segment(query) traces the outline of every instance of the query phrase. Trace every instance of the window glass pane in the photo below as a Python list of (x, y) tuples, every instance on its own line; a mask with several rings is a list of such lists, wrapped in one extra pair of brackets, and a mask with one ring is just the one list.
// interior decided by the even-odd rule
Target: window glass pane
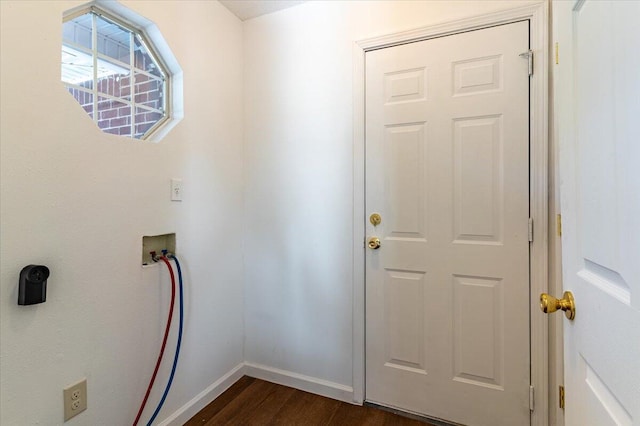
[(61, 79), (63, 82), (81, 85), (84, 87), (91, 88), (94, 75), (93, 66), (93, 60), (92, 55), (63, 44), (61, 52)]
[(71, 87), (67, 87), (67, 89), (70, 93), (82, 107), (89, 116), (93, 119), (93, 94), (89, 92), (83, 91), (79, 89)]
[(154, 125), (163, 118), (163, 114), (158, 112), (154, 112), (145, 110), (141, 108), (136, 108), (135, 121), (135, 138), (140, 138)]
[(130, 70), (105, 60), (99, 59), (98, 62), (98, 70), (97, 91), (127, 100), (130, 100), (131, 96), (130, 79)]
[(135, 59), (134, 66), (139, 69), (146, 71), (158, 77), (163, 77), (162, 73), (158, 65), (152, 57), (144, 44), (137, 35), (134, 37), (135, 53)]
[(117, 135), (131, 136), (131, 108), (129, 105), (108, 98), (98, 97), (98, 127), (105, 132)]
[(92, 35), (92, 14), (88, 13), (63, 23), (63, 43), (79, 45), (87, 49), (91, 49)]
[(92, 88), (93, 76), (93, 66), (90, 64), (80, 64), (72, 62), (65, 62), (64, 53), (63, 51), (63, 59), (61, 67), (61, 80), (66, 83), (77, 84), (87, 88)]
[(159, 110), (164, 110), (164, 81), (160, 79), (148, 76), (147, 74), (135, 73), (135, 103), (144, 105)]
[(97, 50), (99, 53), (127, 64), (130, 64), (130, 31), (123, 28), (98, 16), (96, 17), (97, 39)]

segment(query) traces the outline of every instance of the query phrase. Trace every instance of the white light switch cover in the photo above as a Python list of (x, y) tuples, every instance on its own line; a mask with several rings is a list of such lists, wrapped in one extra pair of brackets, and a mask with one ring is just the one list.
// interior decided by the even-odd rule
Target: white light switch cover
[(173, 178), (175, 179), (171, 179), (171, 200), (174, 201), (182, 201), (182, 194), (183, 188), (182, 179), (177, 179)]

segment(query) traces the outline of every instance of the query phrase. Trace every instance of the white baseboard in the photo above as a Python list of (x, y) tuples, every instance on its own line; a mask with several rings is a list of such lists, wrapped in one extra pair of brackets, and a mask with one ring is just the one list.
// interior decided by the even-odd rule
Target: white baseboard
[(245, 363), (240, 363), (222, 377), (212, 384), (158, 425), (161, 426), (180, 426), (184, 424), (202, 409), (215, 399), (242, 377), (245, 373)]
[(245, 363), (245, 367), (244, 374), (248, 376), (287, 386), (319, 395), (353, 404), (358, 404), (354, 400), (354, 392), (352, 387), (288, 371), (262, 365), (250, 363)]

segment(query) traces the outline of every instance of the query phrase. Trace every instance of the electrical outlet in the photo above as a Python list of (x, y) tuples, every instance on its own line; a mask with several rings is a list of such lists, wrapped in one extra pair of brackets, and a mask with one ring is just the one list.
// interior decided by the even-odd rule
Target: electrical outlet
[(65, 422), (83, 411), (87, 409), (87, 384), (86, 378), (63, 389), (64, 413), (64, 420)]
[(177, 179), (173, 178), (175, 179), (171, 179), (171, 200), (174, 201), (182, 201), (182, 181), (181, 179)]

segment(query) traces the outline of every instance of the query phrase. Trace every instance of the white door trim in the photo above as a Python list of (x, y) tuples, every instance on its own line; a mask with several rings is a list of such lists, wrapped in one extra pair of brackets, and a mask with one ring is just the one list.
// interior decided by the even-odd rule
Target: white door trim
[(353, 147), (354, 151), (353, 174), (353, 233), (353, 395), (355, 403), (361, 404), (365, 397), (365, 210), (365, 53), (371, 50), (503, 24), (525, 20), (530, 21), (530, 44), (534, 54), (534, 72), (531, 78), (530, 93), (530, 213), (534, 223), (534, 240), (531, 244), (530, 260), (531, 280), (530, 294), (531, 382), (535, 389), (534, 409), (531, 419), (531, 426), (544, 426), (548, 424), (549, 405), (548, 372), (548, 319), (540, 313), (538, 302), (540, 293), (548, 291), (548, 61), (548, 5), (545, 0), (534, 4), (431, 26), (358, 41), (353, 45)]

